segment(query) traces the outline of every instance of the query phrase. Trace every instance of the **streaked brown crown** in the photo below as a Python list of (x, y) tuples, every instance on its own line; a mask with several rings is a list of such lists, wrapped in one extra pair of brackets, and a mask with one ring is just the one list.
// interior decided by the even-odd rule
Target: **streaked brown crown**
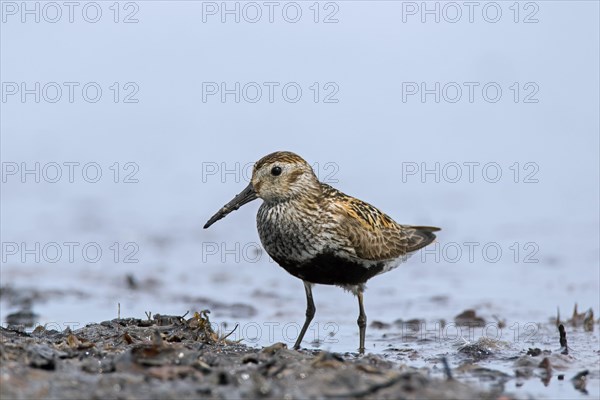
[(269, 165), (277, 162), (281, 163), (298, 164), (302, 164), (309, 165), (303, 158), (296, 154), (292, 152), (286, 151), (278, 151), (267, 155), (263, 157), (254, 164), (254, 170), (260, 169), (265, 165)]

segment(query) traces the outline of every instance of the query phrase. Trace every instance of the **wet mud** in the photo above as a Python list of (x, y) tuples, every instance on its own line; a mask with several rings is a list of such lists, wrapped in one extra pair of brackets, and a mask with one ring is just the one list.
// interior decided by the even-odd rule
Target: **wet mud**
[[(317, 350), (291, 350), (283, 342), (260, 348), (253, 348), (229, 339), (233, 334), (213, 332), (208, 310), (188, 316), (147, 315), (146, 319), (120, 318), (89, 325), (77, 330), (49, 330), (39, 325), (29, 333), (21, 324), (0, 328), (0, 398), (7, 399), (54, 398), (69, 399), (90, 398), (170, 399), (193, 398), (308, 398), (321, 399), (338, 398), (419, 399), (423, 398), (500, 399), (521, 398), (517, 389), (528, 381), (538, 381), (547, 385), (551, 380), (564, 382), (572, 387), (573, 392), (589, 395), (587, 384), (600, 378), (598, 370), (584, 369), (573, 375), (577, 357), (568, 353), (572, 340), (564, 325), (560, 324), (560, 342), (555, 350), (533, 348), (515, 351), (502, 342), (482, 337), (475, 341), (447, 347), (435, 355), (420, 338), (406, 339), (403, 347), (389, 347), (380, 354), (335, 353)], [(475, 313), (469, 310), (461, 314), (461, 323), (482, 323)], [(564, 321), (570, 331), (577, 330), (579, 337), (586, 334), (585, 325), (578, 328), (572, 326), (582, 321)], [(391, 323), (373, 322), (372, 329), (402, 325), (402, 320)]]
[(96, 398), (154, 398), (158, 399), (205, 398), (413, 398), (498, 398), (499, 391), (478, 389), (449, 377), (443, 379), (431, 377), (428, 370), (402, 366), (375, 355), (336, 354), (323, 351), (294, 351), (279, 343), (260, 349), (251, 348), (219, 336), (211, 330), (207, 313), (189, 318), (155, 315), (148, 319), (116, 319), (86, 326), (80, 330), (59, 332), (38, 327), (31, 333), (14, 329), (0, 328), (0, 394), (2, 398), (47, 398), (78, 399), (82, 396)]

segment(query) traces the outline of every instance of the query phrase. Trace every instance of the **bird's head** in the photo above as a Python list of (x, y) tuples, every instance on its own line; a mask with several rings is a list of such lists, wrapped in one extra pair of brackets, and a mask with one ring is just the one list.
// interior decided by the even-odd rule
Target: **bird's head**
[(310, 165), (303, 159), (294, 153), (281, 151), (273, 153), (266, 156), (261, 159), (254, 165), (251, 184), (258, 197), (269, 203), (276, 202), (282, 202), (302, 195), (315, 188), (318, 181)]
[(268, 203), (284, 202), (319, 190), (319, 182), (311, 166), (302, 158), (295, 153), (284, 151), (278, 151), (265, 156), (255, 163), (250, 184), (239, 194), (216, 213), (205, 225), (205, 229), (218, 220), (223, 218), (232, 211), (236, 210), (243, 205), (258, 198), (262, 199)]

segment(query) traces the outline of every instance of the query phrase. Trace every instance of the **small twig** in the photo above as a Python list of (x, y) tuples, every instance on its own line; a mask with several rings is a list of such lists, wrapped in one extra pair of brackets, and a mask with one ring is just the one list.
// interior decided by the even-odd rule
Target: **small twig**
[(377, 384), (372, 385), (367, 388), (363, 390), (359, 390), (352, 392), (341, 394), (325, 394), (325, 397), (336, 398), (354, 398), (363, 397), (374, 394), (380, 390), (388, 388), (405, 379), (404, 375), (399, 375), (392, 378), (387, 381)]
[(116, 319), (120, 320), (121, 319), (120, 314), (120, 301), (118, 304), (118, 318)]
[(152, 312), (150, 311), (145, 311), (145, 313), (148, 319), (148, 321), (151, 321), (152, 319)]
[(560, 340), (560, 345), (562, 349), (561, 354), (567, 355), (568, 353), (568, 349), (566, 336), (566, 332), (563, 324), (559, 324), (558, 328), (560, 336), (559, 342)]
[(232, 331), (220, 339), (220, 341), (224, 341), (223, 342), (236, 331), (239, 325), (240, 324), (236, 324), (236, 325)]

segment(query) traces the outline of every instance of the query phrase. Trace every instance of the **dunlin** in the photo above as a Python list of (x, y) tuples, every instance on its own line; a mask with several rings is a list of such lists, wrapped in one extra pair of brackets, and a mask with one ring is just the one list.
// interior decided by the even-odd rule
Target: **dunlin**
[(257, 213), (258, 232), (263, 246), (272, 259), (292, 275), (303, 280), (307, 299), (306, 319), (294, 347), (298, 349), (316, 310), (313, 300), (312, 289), (313, 284), (337, 285), (356, 294), (359, 305), (359, 352), (364, 353), (366, 324), (367, 320), (363, 304), (363, 294), (366, 282), (372, 277), (391, 270), (407, 259), (409, 255), (433, 242), (436, 237), (432, 232), (439, 231), (438, 227), (400, 225), (378, 209), (363, 201), (345, 194), (319, 181), (310, 165), (301, 157), (291, 152), (280, 151), (267, 155), (255, 163), (250, 184), (204, 224), (205, 229), (243, 205), (258, 198), (264, 200)]

